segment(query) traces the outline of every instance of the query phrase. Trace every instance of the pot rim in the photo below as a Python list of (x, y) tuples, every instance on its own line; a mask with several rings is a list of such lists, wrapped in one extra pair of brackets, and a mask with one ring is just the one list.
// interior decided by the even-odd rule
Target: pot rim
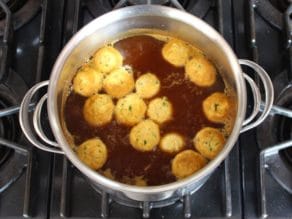
[[(136, 6), (130, 6), (109, 12), (95, 19), (86, 25), (74, 35), (61, 51), (53, 67), (49, 83), (47, 107), (50, 124), (54, 135), (61, 148), (64, 152), (67, 158), (84, 174), (90, 179), (99, 184), (105, 187), (127, 193), (135, 193), (152, 194), (177, 190), (181, 189), (209, 175), (213, 172), (228, 155), (239, 135), (245, 115), (246, 105), (246, 90), (241, 68), (233, 51), (228, 44), (218, 32), (202, 20), (186, 12), (176, 9), (164, 6), (152, 5), (140, 5)], [(98, 29), (122, 19), (138, 16), (155, 16), (166, 17), (186, 23), (195, 29), (199, 29), (210, 38), (223, 48), (233, 70), (236, 83), (236, 89), (238, 102), (237, 111), (237, 117), (232, 131), (222, 151), (203, 168), (194, 174), (184, 179), (167, 184), (156, 186), (151, 186), (141, 187), (117, 182), (105, 177), (91, 169), (82, 162), (79, 159), (68, 143), (64, 135), (58, 115), (56, 89), (59, 76), (68, 57), (74, 48), (84, 39)]]

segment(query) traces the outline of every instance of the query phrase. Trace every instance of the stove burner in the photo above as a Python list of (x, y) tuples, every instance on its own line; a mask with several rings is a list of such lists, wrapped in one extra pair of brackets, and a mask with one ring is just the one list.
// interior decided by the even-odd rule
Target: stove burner
[(284, 26), (283, 20), (285, 11), (288, 9), (290, 0), (268, 0), (270, 1), (264, 0), (266, 1), (256, 1), (256, 6), (257, 10), (262, 17), (273, 26), (281, 30)]
[[(17, 118), (14, 116), (8, 116), (10, 117), (6, 117), (0, 118), (0, 137), (3, 138), (8, 139), (12, 141), (15, 141), (18, 134), (17, 129), (16, 131), (17, 125)], [(2, 109), (15, 105), (15, 102), (11, 96), (9, 96), (9, 92), (5, 91), (8, 90), (2, 86), (1, 84), (0, 89), (0, 109)], [(0, 146), (0, 166), (6, 161), (13, 151), (12, 150), (2, 146)]]
[(284, 156), (286, 156), (286, 158), (291, 164), (292, 166), (292, 148), (287, 148), (289, 149), (285, 149), (283, 152)]
[[(19, 28), (30, 20), (37, 12), (40, 7), (40, 0), (4, 0), (3, 2), (7, 4), (8, 8), (11, 10), (12, 14), (12, 21), (14, 29), (18, 29)], [(6, 24), (5, 19), (5, 14), (2, 8), (0, 8), (0, 35), (3, 35), (3, 32)]]
[[(20, 9), (25, 4), (27, 0), (5, 0), (2, 2), (6, 3), (6, 4), (12, 13), (14, 13)], [(1, 8), (0, 10), (0, 19), (2, 19), (5, 17), (5, 13)]]
[[(257, 130), (257, 138), (258, 144), (261, 149), (270, 148), (272, 149), (274, 145), (278, 145), (279, 143), (288, 141), (292, 139), (292, 119), (287, 117), (276, 115), (270, 115), (266, 120)], [(266, 162), (265, 164), (273, 177), (280, 185), (290, 193), (292, 193), (292, 184), (290, 181), (292, 178), (292, 147), (281, 150), (270, 157), (266, 157)], [(282, 90), (282, 92), (278, 92), (279, 95), (275, 102), (275, 105), (280, 106), (284, 108), (292, 110), (292, 86), (288, 85), (287, 87)], [(274, 81), (275, 89), (282, 87), (278, 79), (281, 78), (286, 78), (282, 76), (284, 75), (279, 75)]]
[[(192, 0), (194, 1), (186, 0), (178, 0), (179, 3), (185, 10), (194, 15), (201, 18), (204, 18), (207, 13), (212, 5), (213, 1), (209, 0)], [(97, 17), (107, 12), (112, 10), (117, 4), (122, 2), (119, 0), (108, 0), (110, 1), (97, 0), (91, 1), (93, 0), (84, 0), (84, 4), (88, 9), (90, 13), (93, 17)], [(148, 2), (145, 0), (125, 0), (121, 6), (121, 7), (125, 6), (129, 6), (137, 4), (145, 4)], [(176, 6), (171, 4), (171, 0), (152, 0), (151, 3), (156, 5), (158, 4), (166, 6)]]
[(284, 13), (287, 9), (290, 3), (289, 4), (289, 0), (269, 0), (273, 6), (281, 12)]
[(108, 210), (109, 212), (108, 206), (113, 202), (114, 202), (122, 206), (125, 206), (140, 209), (142, 210), (143, 218), (149, 218), (151, 209), (156, 208), (160, 208), (168, 206), (173, 205), (178, 202), (180, 202), (185, 206), (184, 208), (184, 212), (185, 218), (190, 218), (191, 216), (191, 212), (190, 208), (191, 204), (191, 197), (189, 197), (193, 194), (203, 186), (206, 181), (202, 182), (198, 187), (194, 187), (190, 186), (188, 189), (189, 193), (183, 196), (176, 196), (168, 198), (163, 200), (157, 201), (150, 201), (152, 202), (146, 201), (138, 201), (125, 197), (127, 196), (122, 196), (112, 195), (102, 190), (92, 182), (89, 179), (85, 178), (86, 181), (91, 185), (94, 190), (102, 196), (102, 202), (103, 202), (101, 211), (103, 216), (106, 217), (108, 216)]
[[(282, 117), (280, 118), (279, 119), (279, 126), (278, 124), (279, 129), (278, 136), (279, 142), (281, 142), (292, 139), (292, 119), (290, 118)], [(279, 101), (279, 104), (281, 104), (283, 99), (283, 104), (282, 106), (288, 109), (292, 110), (292, 94), (291, 92), (292, 89), (287, 89), (291, 91), (289, 92), (286, 92), (285, 96)], [(281, 151), (280, 150), (280, 154), (287, 163), (292, 166), (292, 148), (288, 148)]]
[[(22, 174), (25, 167), (26, 161), (26, 157), (3, 145), (0, 145), (0, 193), (6, 189)], [(0, 86), (0, 110), (8, 107), (13, 106), (19, 105), (27, 89), (27, 87), (25, 83), (14, 71), (10, 70), (5, 81)], [(4, 139), (13, 142), (19, 142), (22, 138), (22, 137), (18, 123), (18, 119), (17, 115), (9, 115), (11, 116), (0, 117), (0, 139)]]
[(6, 161), (11, 154), (12, 151), (9, 149), (5, 147), (1, 146), (0, 147), (0, 166)]

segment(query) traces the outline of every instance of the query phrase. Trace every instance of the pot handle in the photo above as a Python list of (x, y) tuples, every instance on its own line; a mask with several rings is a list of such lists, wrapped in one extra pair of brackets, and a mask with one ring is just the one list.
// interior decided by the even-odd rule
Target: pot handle
[(267, 72), (260, 66), (256, 63), (252, 61), (243, 59), (240, 59), (239, 62), (240, 65), (244, 65), (249, 67), (253, 69), (255, 73), (259, 76), (260, 79), (263, 84), (264, 88), (265, 101), (264, 108), (261, 115), (254, 121), (253, 122), (254, 119), (258, 114), (260, 110), (261, 98), (261, 94), (259, 89), (255, 82), (248, 75), (244, 73), (243, 75), (246, 81), (250, 85), (252, 93), (253, 93), (254, 103), (253, 110), (250, 116), (244, 120), (242, 129), (241, 129), (240, 133), (242, 133), (251, 129), (257, 126), (262, 123), (269, 114), (273, 105), (274, 97), (274, 91), (272, 82)]
[[(19, 113), (19, 118), (20, 126), (24, 134), (29, 141), (31, 143), (38, 148), (44, 151), (60, 154), (64, 154), (64, 153), (59, 147), (57, 143), (50, 140), (47, 137), (44, 133), (41, 124), (40, 120), (41, 110), (43, 105), (47, 98), (47, 94), (46, 94), (41, 98), (37, 104), (34, 112), (33, 113), (33, 126), (34, 130), (32, 129), (30, 124), (29, 117), (29, 106), (33, 97), (37, 91), (43, 87), (48, 86), (49, 82), (50, 81), (45, 81), (38, 83), (35, 85), (30, 89), (28, 91), (25, 95), (21, 103)], [(34, 131), (37, 135), (44, 143), (38, 140), (36, 136), (34, 135)]]

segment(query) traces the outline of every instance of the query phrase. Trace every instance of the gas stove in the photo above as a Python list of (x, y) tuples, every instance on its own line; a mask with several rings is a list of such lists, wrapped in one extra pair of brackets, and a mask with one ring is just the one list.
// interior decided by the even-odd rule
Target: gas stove
[[(291, 22), (292, 4), (287, 0), (247, 0), (193, 0), (151, 0), (120, 0), (22, 0), (18, 1), (0, 0), (1, 67), (0, 72), (0, 218), (160, 218), (292, 218), (292, 177), (291, 127), (292, 94), (291, 86), (292, 74)], [(229, 156), (199, 190), (190, 195), (165, 203), (127, 203), (112, 199), (110, 195), (103, 191), (96, 191), (87, 179), (62, 155), (51, 154), (35, 148), (26, 140), (20, 129), (17, 117), (18, 107), (26, 91), (36, 83), (49, 78), (52, 67), (59, 53), (68, 40), (83, 26), (95, 18), (112, 10), (137, 4), (152, 4), (180, 8), (204, 20), (220, 32), (234, 50), (238, 57), (254, 60), (266, 69), (273, 81), (275, 92), (275, 105), (271, 114), (261, 126), (241, 135)], [(46, 112), (42, 112), (42, 117), (46, 132), (50, 133)]]

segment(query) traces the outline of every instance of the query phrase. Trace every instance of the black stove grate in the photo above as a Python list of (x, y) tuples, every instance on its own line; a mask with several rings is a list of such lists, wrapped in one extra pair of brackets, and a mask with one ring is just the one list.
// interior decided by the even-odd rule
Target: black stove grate
[[(194, 194), (183, 197), (172, 205), (159, 208), (153, 208), (152, 203), (141, 203), (138, 208), (123, 206), (116, 201), (108, 194), (103, 192), (99, 193), (93, 189), (88, 181), (64, 156), (47, 154), (35, 149), (23, 139), (23, 135), (17, 135), (16, 143), (0, 137), (0, 145), (7, 150), (12, 150), (11, 158), (6, 159), (4, 165), (14, 159), (20, 165), (16, 167), (14, 161), (14, 172), (1, 166), (0, 179), (0, 191), (1, 195), (0, 212), (0, 218), (21, 218), (25, 217), (38, 218), (137, 218), (145, 217), (158, 218), (261, 218), (266, 216), (271, 219), (291, 217), (291, 194), (287, 193), (270, 175), (271, 169), (270, 163), (274, 162), (273, 156), (263, 160), (270, 168), (259, 166), (259, 159), (266, 158), (268, 151), (264, 149), (269, 145), (262, 145), (262, 139), (267, 139), (271, 137), (265, 129), (266, 122), (256, 131), (251, 131), (242, 135), (229, 156), (221, 166), (213, 173), (208, 181)], [(19, 21), (15, 15), (10, 14), (10, 22), (14, 27), (0, 20), (0, 35), (3, 35), (0, 46), (1, 52), (0, 84), (7, 86), (7, 80), (14, 88), (24, 83), (22, 79), (15, 79), (18, 72), (29, 87), (42, 80), (47, 80), (54, 62), (61, 49), (77, 30), (95, 18), (113, 9), (118, 0), (26, 0), (36, 3), (31, 9), (35, 17), (30, 22), (18, 29)], [(291, 9), (287, 5), (285, 0), (278, 1), (236, 0), (178, 0), (185, 10), (203, 19), (218, 30), (235, 50), (239, 57), (249, 57), (262, 65), (271, 74), (276, 90), (277, 97), (292, 79), (291, 30), (287, 24), (291, 23)], [(266, 2), (275, 9), (278, 15), (271, 20), (260, 10)], [(4, 115), (11, 115), (17, 111), (17, 106), (0, 111), (0, 118)], [(276, 152), (289, 145), (285, 142), (277, 145)], [(26, 88), (13, 92), (23, 95)], [(169, 1), (163, 1), (166, 6), (170, 6)], [(264, 132), (261, 138), (259, 134), (259, 129)], [(255, 168), (264, 174), (256, 174)], [(21, 206), (10, 204), (11, 200)], [(17, 97), (14, 105), (20, 104)], [(1, 23), (5, 23), (1, 33)], [(282, 151), (284, 157), (288, 154)], [(290, 154), (291, 148), (286, 151)], [(282, 171), (282, 175), (288, 175)], [(270, 11), (271, 16), (275, 15)], [(3, 178), (1, 174), (7, 176)]]
[[(12, 0), (8, 0), (4, 1), (8, 7), (9, 9), (12, 13), (17, 11), (22, 7), (23, 7), (27, 0), (22, 0), (18, 1)], [(1, 8), (0, 11), (0, 19), (4, 19), (6, 14)]]
[[(29, 21), (32, 17), (36, 15), (36, 14), (39, 9), (41, 0), (2, 0), (2, 2), (6, 5), (9, 10), (10, 14), (9, 16), (13, 16), (13, 22), (12, 20), (13, 25), (13, 29), (15, 29), (15, 30), (19, 28)], [(4, 30), (5, 26), (5, 18), (7, 15), (7, 11), (1, 9), (3, 8), (1, 6), (0, 13), (0, 36), (3, 35)]]
[[(36, 13), (41, 2), (37, 0), (28, 0), (14, 15), (4, 1), (0, 1), (0, 7), (5, 14), (4, 18), (0, 22), (0, 34), (2, 34), (0, 48), (1, 59), (0, 78), (0, 102), (3, 106), (0, 111), (1, 128), (1, 133), (0, 142), (1, 148), (11, 151), (10, 157), (1, 165), (0, 178), (0, 191), (1, 195), (0, 214), (0, 218), (21, 217), (47, 217), (47, 211), (44, 206), (47, 202), (45, 194), (46, 184), (46, 180), (40, 180), (46, 173), (46, 167), (43, 167), (43, 161), (49, 167), (48, 158), (40, 159), (41, 155), (30, 146), (26, 141), (20, 131), (16, 114), (19, 109), (19, 105), (23, 96), (27, 90), (27, 86), (21, 76), (15, 72), (17, 63), (14, 62), (15, 55), (21, 55), (26, 53), (18, 46), (19, 36), (14, 29), (26, 22)], [(25, 36), (21, 36), (25, 41)], [(43, 209), (43, 213), (38, 211)], [(31, 67), (26, 66), (28, 70)], [(43, 172), (39, 171), (41, 167)], [(20, 73), (25, 70), (21, 69)]]
[[(2, 40), (1, 48), (1, 57), (0, 80), (2, 83), (0, 86), (0, 108), (3, 109), (13, 105), (17, 102), (17, 99), (5, 84), (9, 84), (8, 75), (9, 73), (13, 74), (14, 73), (9, 71), (9, 56), (10, 42), (12, 38), (11, 33), (11, 19), (10, 12), (8, 8), (4, 2), (0, 2), (0, 6), (6, 14), (6, 20), (5, 33)], [(7, 117), (3, 117), (3, 114), (0, 119), (0, 138), (4, 141), (0, 143), (1, 147), (0, 153), (0, 164), (2, 168), (6, 168), (8, 159), (14, 153), (13, 149), (17, 148), (17, 146), (11, 149), (11, 142), (16, 140), (18, 131), (17, 126), (16, 117), (11, 116)], [(0, 174), (1, 178), (0, 187), (0, 191), (2, 192), (11, 185), (14, 179), (18, 178), (21, 171), (9, 173), (8, 176), (3, 170)], [(23, 150), (23, 147), (15, 151), (26, 155), (28, 150)], [(22, 162), (20, 169), (22, 169), (24, 165)], [(9, 141), (5, 142), (7, 141), (3, 139), (8, 139)]]

